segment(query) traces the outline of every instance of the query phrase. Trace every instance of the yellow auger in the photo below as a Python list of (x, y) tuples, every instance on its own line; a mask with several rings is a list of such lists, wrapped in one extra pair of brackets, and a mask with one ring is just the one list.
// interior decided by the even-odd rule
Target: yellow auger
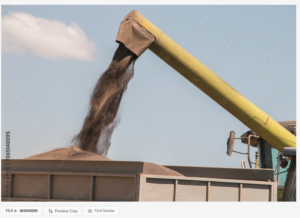
[(242, 95), (184, 49), (138, 12), (134, 10), (127, 15), (121, 24), (117, 38), (117, 42), (122, 42), (126, 47), (138, 56), (142, 54), (144, 50), (149, 49), (174, 69), (191, 82), (211, 98), (261, 137), (275, 148), (282, 152), (284, 147), (296, 147), (296, 137), (259, 108)]

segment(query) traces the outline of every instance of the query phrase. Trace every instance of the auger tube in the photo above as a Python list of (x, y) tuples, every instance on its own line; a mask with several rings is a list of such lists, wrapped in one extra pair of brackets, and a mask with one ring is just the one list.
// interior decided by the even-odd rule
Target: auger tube
[[(130, 20), (136, 22), (143, 29), (155, 37), (154, 42), (150, 41), (148, 48), (155, 54), (206, 94), (235, 117), (279, 151), (282, 151), (284, 147), (296, 147), (296, 136), (292, 134), (267, 114), (251, 102), (213, 72), (189, 53), (138, 12), (139, 11), (134, 10), (127, 15), (121, 24)], [(132, 40), (127, 37), (134, 37), (135, 31), (131, 31), (131, 35), (126, 35), (126, 40)], [(116, 41), (123, 41), (118, 39), (119, 35), (122, 34), (119, 29), (119, 34)], [(135, 43), (139, 36), (138, 34), (135, 39)], [(142, 36), (140, 40), (144, 40), (144, 36)], [(138, 56), (143, 52), (139, 51)], [(126, 42), (125, 45), (127, 47)]]

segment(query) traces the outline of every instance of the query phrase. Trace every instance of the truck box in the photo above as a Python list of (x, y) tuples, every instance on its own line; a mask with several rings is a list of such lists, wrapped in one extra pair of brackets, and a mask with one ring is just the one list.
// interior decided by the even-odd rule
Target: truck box
[(270, 169), (217, 168), (211, 167), (165, 166), (180, 173), (185, 176), (176, 176), (154, 175), (144, 174), (144, 162), (116, 161), (92, 161), (68, 160), (64, 161), (54, 160), (2, 160), (2, 201), (277, 201), (277, 183), (274, 179), (274, 170)]

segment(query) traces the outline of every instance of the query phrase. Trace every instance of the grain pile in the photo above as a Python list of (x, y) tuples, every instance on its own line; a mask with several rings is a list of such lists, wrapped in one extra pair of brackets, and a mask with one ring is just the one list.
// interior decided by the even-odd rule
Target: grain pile
[(183, 175), (175, 171), (163, 166), (152, 163), (145, 162), (144, 165), (144, 174), (158, 175), (175, 176), (183, 176)]
[[(92, 152), (84, 151), (79, 148), (73, 147), (73, 146), (69, 148), (65, 148), (57, 149), (47, 152), (25, 158), (25, 159), (29, 159), (56, 160), (79, 160), (98, 161), (111, 161), (111, 160), (105, 157), (104, 157)], [(183, 176), (183, 175), (175, 171), (165, 167), (156, 164), (145, 162), (144, 161), (144, 166), (143, 173), (145, 174), (158, 175), (179, 176)]]
[(101, 156), (95, 153), (90, 152), (81, 150), (82, 149), (78, 148), (71, 146), (73, 147), (67, 148), (65, 148), (57, 149), (43, 153), (28, 157), (24, 159), (34, 159), (53, 160), (92, 160), (109, 161), (110, 159)]

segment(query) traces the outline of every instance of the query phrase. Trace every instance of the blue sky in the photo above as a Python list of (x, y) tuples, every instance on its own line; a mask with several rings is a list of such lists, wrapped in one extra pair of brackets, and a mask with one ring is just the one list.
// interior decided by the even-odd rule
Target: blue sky
[[(296, 6), (290, 6), (117, 6), (2, 6), (2, 18), (9, 14), (24, 12), (38, 18), (63, 24), (67, 27), (73, 27), (86, 37), (89, 47), (80, 48), (75, 56), (62, 63), (60, 55), (65, 52), (69, 44), (61, 45), (46, 41), (48, 31), (21, 56), (13, 51), (4, 51), (2, 42), (2, 146), (5, 141), (5, 131), (11, 131), (11, 158), (18, 159), (54, 149), (70, 146), (72, 137), (79, 132), (88, 110), (89, 98), (97, 79), (107, 68), (118, 45), (115, 41), (120, 22), (132, 10), (136, 9), (165, 33), (247, 98), (266, 112), (277, 121), (296, 119)], [(226, 154), (226, 143), (230, 130), (235, 130), (237, 137), (248, 130), (244, 125), (161, 60), (148, 49), (135, 63), (135, 75), (130, 82), (119, 112), (120, 123), (113, 133), (111, 146), (107, 157), (113, 160), (144, 161), (169, 165), (240, 167), (241, 160), (248, 157), (234, 153), (230, 158)], [(246, 153), (246, 145), (236, 141), (234, 149)], [(14, 27), (18, 37), (23, 37), (24, 32)], [(250, 154), (254, 160), (254, 147)], [(2, 147), (2, 159), (4, 156), (4, 145)]]

